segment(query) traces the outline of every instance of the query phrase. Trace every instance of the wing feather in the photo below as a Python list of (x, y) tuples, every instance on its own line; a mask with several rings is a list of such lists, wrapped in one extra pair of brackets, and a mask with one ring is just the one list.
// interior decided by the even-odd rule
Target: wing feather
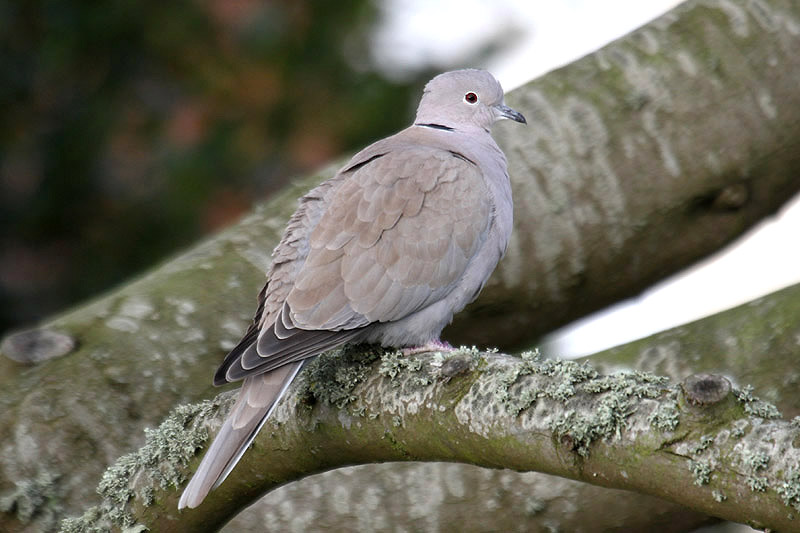
[(265, 292), (263, 313), (241, 344), (227, 359), (217, 376), (229, 381), (267, 371), (357, 339), (363, 329), (371, 323), (400, 320), (444, 298), (457, 285), (487, 233), (492, 212), (482, 172), (472, 162), (447, 150), (408, 144), (350, 166), (344, 175), (339, 175), (337, 186), (317, 191), (300, 206), (309, 206), (303, 216), (295, 215), (291, 223), (308, 238), (284, 237), (275, 254), (282, 262), (274, 264), (269, 288)]
[[(481, 172), (474, 164), (445, 150), (416, 146), (390, 153), (358, 169), (332, 200), (337, 206), (323, 216), (312, 234), (308, 259), (287, 299), (297, 326), (306, 329), (347, 327), (355, 319), (357, 324), (398, 320), (440, 299), (456, 285), (486, 233), (490, 217), (490, 206)], [(345, 243), (342, 247), (344, 254), (329, 264), (339, 263), (338, 277), (330, 270), (319, 269), (317, 255), (325, 255), (326, 261), (334, 256), (325, 252), (325, 240), (316, 236), (335, 234), (329, 226), (334, 226)], [(319, 285), (344, 284), (344, 292), (331, 291), (324, 307), (307, 308), (311, 299), (306, 293)], [(453, 204), (462, 211), (453, 216)], [(343, 212), (356, 213), (356, 217), (347, 217)], [(348, 309), (352, 315), (337, 312)], [(339, 320), (329, 319), (336, 312)]]

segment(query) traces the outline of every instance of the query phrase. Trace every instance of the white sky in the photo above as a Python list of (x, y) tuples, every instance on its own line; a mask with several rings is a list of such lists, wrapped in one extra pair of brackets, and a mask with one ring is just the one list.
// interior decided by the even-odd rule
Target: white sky
[(508, 37), (515, 43), (500, 56), (492, 59), (488, 65), (472, 65), (489, 68), (501, 82), (505, 90), (509, 90), (552, 69), (588, 53), (642, 25), (678, 4), (679, 0), (504, 0), (484, 0), (383, 0), (382, 9), (386, 20), (373, 37), (373, 53), (379, 66), (389, 75), (401, 75), (404, 70), (428, 64), (456, 63), (470, 56), (490, 39)]
[[(457, 63), (495, 36), (512, 36), (514, 44), (500, 56), (491, 58), (485, 67), (495, 74), (507, 90), (588, 53), (642, 25), (678, 4), (677, 0), (548, 0), (496, 0), (492, 2), (475, 0), (384, 0), (386, 22), (373, 38), (375, 59), (388, 74), (432, 63)], [(800, 282), (800, 248), (797, 244), (800, 231), (800, 201), (796, 200), (779, 217), (767, 221), (722, 253), (651, 289), (642, 295), (557, 332), (543, 348), (564, 358), (587, 354), (657, 332), (745, 302), (785, 286)]]

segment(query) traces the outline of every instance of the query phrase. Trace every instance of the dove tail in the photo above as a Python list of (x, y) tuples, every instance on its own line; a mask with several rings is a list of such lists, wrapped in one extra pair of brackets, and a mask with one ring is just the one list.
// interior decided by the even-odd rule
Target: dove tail
[(200, 505), (210, 491), (216, 488), (223, 482), (239, 461), (275, 408), (281, 398), (306, 361), (304, 360), (283, 366), (268, 373), (246, 378), (234, 406), (184, 491), (179, 501), (178, 508), (194, 508)]

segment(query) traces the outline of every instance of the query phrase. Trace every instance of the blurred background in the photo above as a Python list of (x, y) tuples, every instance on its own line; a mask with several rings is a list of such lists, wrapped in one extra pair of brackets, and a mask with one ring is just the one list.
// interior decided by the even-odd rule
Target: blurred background
[(0, 332), (39, 319), (122, 281), (179, 248), (235, 220), (256, 201), (290, 179), (405, 124), (420, 84), (431, 73), (421, 66), (398, 82), (375, 69), (369, 41), (382, 16), (378, 5), (370, 1), (308, 2), (202, 1), (136, 2), (121, 0), (98, 3), (35, 1), (25, 2), (0, 1), (0, 281)]

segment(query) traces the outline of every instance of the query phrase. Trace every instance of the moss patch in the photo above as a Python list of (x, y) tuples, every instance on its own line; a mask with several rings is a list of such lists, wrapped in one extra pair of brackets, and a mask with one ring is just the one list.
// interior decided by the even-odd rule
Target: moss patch
[(358, 345), (354, 346), (348, 346), (325, 353), (316, 358), (307, 365), (305, 382), (307, 386), (304, 396), (341, 408), (357, 399), (353, 392), (356, 386), (366, 378), (370, 371), (370, 366), (385, 352), (382, 348), (375, 346)]
[(790, 506), (800, 513), (800, 470), (794, 469), (787, 472), (786, 479), (776, 490), (782, 499), (785, 505)]
[(648, 422), (656, 429), (666, 432), (671, 432), (676, 430), (679, 424), (680, 418), (680, 412), (677, 399), (678, 395), (676, 389), (670, 391), (664, 401), (651, 414), (648, 418)]
[(776, 406), (753, 395), (753, 385), (746, 385), (743, 389), (734, 391), (737, 399), (743, 404), (745, 412), (753, 416), (768, 419), (776, 419), (781, 418), (781, 414)]
[(88, 509), (81, 517), (63, 519), (61, 526), (62, 533), (98, 533), (107, 531), (112, 527), (118, 527), (130, 532), (147, 531), (147, 527), (136, 523), (127, 506), (137, 497), (145, 507), (154, 503), (154, 486), (164, 489), (180, 486), (186, 479), (185, 467), (209, 437), (205, 421), (215, 415), (223, 404), (228, 403), (229, 395), (223, 394), (210, 401), (176, 407), (158, 428), (145, 430), (146, 442), (138, 451), (122, 456), (105, 471), (97, 488), (97, 493), (103, 498), (101, 503)]
[[(643, 372), (622, 372), (608, 376), (601, 376), (589, 363), (567, 360), (543, 359), (537, 351), (521, 353), (522, 363), (508, 367), (500, 377), (495, 395), (508, 413), (516, 416), (533, 405), (540, 399), (552, 400), (564, 405), (562, 412), (555, 413), (549, 427), (555, 437), (582, 456), (588, 456), (590, 444), (598, 439), (618, 436), (627, 419), (636, 409), (636, 399), (661, 397), (666, 391), (668, 379)], [(677, 404), (674, 409), (655, 416), (663, 427), (674, 429), (677, 424)], [(569, 407), (571, 401), (588, 393), (592, 398), (589, 409)], [(526, 375), (547, 377), (544, 381), (528, 380), (523, 384), (517, 380)], [(545, 384), (537, 387), (536, 382)]]
[(702, 460), (695, 461), (690, 461), (690, 469), (693, 475), (695, 485), (701, 486), (709, 483), (711, 474), (714, 471), (711, 465), (708, 461)]

